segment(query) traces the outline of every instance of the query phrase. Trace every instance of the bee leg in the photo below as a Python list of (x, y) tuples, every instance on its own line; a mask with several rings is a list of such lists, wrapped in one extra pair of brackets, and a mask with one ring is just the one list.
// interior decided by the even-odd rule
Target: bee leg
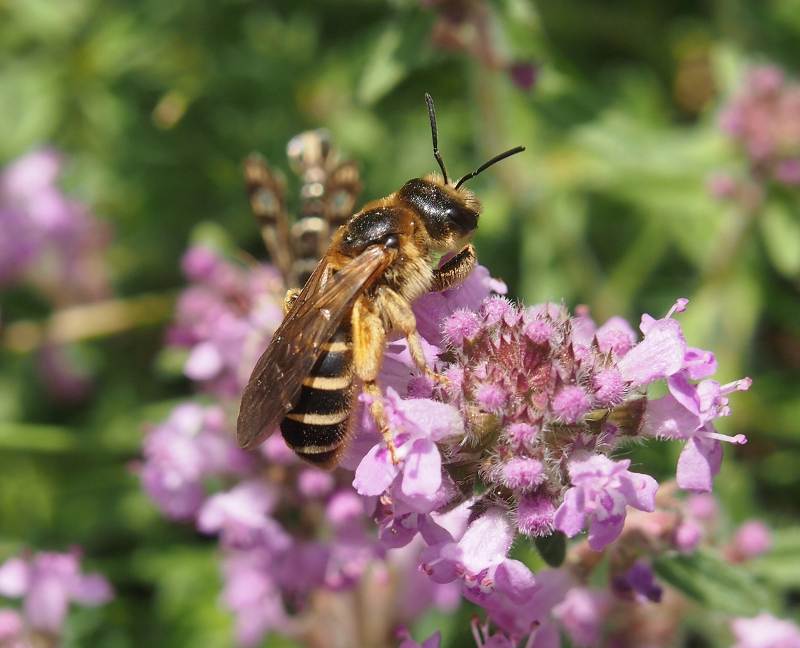
[(292, 288), (287, 290), (283, 303), (283, 311), (285, 315), (290, 311), (295, 301), (299, 295), (302, 289)]
[(439, 383), (448, 382), (445, 377), (434, 372), (427, 363), (419, 334), (416, 327), (416, 319), (410, 304), (407, 300), (391, 289), (383, 289), (379, 294), (380, 305), (388, 317), (393, 327), (400, 331), (405, 336), (408, 343), (409, 352), (412, 360), (422, 373), (432, 380)]
[(434, 272), (434, 278), (431, 291), (436, 292), (451, 288), (463, 282), (476, 266), (477, 262), (477, 258), (475, 250), (472, 244), (468, 244), (463, 249)]
[(374, 382), (368, 382), (364, 384), (364, 391), (371, 395), (373, 399), (370, 405), (370, 411), (379, 428), (390, 455), (393, 464), (398, 465), (399, 459), (391, 428), (389, 427), (382, 400), (383, 396), (379, 386)]
[(386, 331), (376, 305), (361, 296), (356, 301), (353, 307), (351, 318), (353, 362), (355, 374), (364, 382), (364, 391), (373, 397), (370, 407), (371, 413), (380, 430), (389, 451), (393, 464), (400, 463), (391, 430), (384, 410), (381, 391), (376, 382), (386, 342)]

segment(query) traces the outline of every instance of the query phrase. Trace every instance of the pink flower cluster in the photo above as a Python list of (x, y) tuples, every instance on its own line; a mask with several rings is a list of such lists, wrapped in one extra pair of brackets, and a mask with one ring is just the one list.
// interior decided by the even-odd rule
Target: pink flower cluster
[[(407, 377), (407, 400), (389, 387), (384, 402), (401, 461), (395, 466), (368, 416), (363, 422), (364, 432), (375, 440), (356, 467), (354, 485), (360, 495), (380, 498), (374, 514), (385, 542), (397, 547), (419, 534), (428, 545), (421, 554), (421, 567), (437, 583), (461, 582), (464, 596), (482, 606), (503, 632), (516, 641), (528, 636), (559, 598), (555, 584), (549, 583), (542, 608), (529, 604), (549, 577), (531, 574), (525, 565), (507, 556), (516, 536), (548, 537), (557, 530), (571, 537), (588, 528), (591, 549), (602, 550), (620, 536), (629, 508), (653, 512), (658, 484), (651, 476), (630, 470), (631, 460), (614, 460), (614, 451), (637, 439), (651, 437), (681, 440), (685, 445), (677, 466), (678, 485), (690, 491), (709, 491), (721, 460), (721, 441), (744, 443), (743, 436), (727, 437), (716, 432), (712, 421), (729, 413), (728, 394), (750, 387), (748, 378), (724, 386), (711, 379), (717, 365), (712, 353), (689, 346), (674, 315), (686, 309), (687, 300), (679, 300), (664, 318), (642, 317), (642, 340), (618, 317), (598, 327), (585, 312), (575, 318), (553, 303), (522, 310), (501, 296), (487, 296), (477, 307), (458, 304), (441, 321), (441, 335), (426, 335), (447, 384), (435, 387), (419, 377)], [(618, 585), (655, 600), (658, 591), (646, 566), (630, 571)], [(665, 385), (669, 395), (649, 401), (646, 390), (657, 381)], [(393, 370), (384, 383), (397, 386), (397, 370)], [(461, 509), (459, 524), (451, 519)]]
[[(61, 155), (48, 147), (27, 153), (0, 171), (0, 289), (22, 284), (35, 288), (55, 309), (105, 297), (109, 292), (108, 272), (104, 257), (111, 238), (107, 224), (94, 217), (85, 205), (65, 194), (59, 185), (64, 163)], [(78, 401), (87, 394), (91, 386), (90, 375), (86, 368), (79, 365), (68, 347), (47, 343), (39, 349), (37, 363), (42, 382), (51, 395), (62, 401)]]
[(189, 403), (178, 406), (165, 422), (151, 429), (146, 438), (140, 474), (143, 486), (162, 511), (173, 519), (192, 521), (200, 532), (218, 536), (223, 555), (222, 569), (226, 584), (221, 599), (235, 613), (238, 643), (245, 646), (257, 645), (268, 632), (277, 631), (289, 634), (300, 632), (299, 617), (315, 614), (311, 594), (320, 591), (336, 592), (357, 587), (368, 574), (384, 573), (383, 580), (403, 584), (395, 613), (399, 621), (410, 619), (406, 614), (431, 604), (449, 608), (457, 601), (451, 588), (440, 588), (413, 571), (401, 566), (402, 556), (387, 558), (385, 549), (370, 530), (364, 501), (355, 494), (343, 478), (302, 464), (277, 436), (271, 437), (258, 453), (245, 453), (236, 446), (231, 425), (218, 405), (205, 407)]
[(0, 566), (0, 595), (11, 598), (23, 598), (22, 610), (0, 609), (0, 645), (12, 648), (22, 648), (33, 645), (49, 645), (40, 643), (43, 637), (57, 638), (62, 632), (70, 603), (96, 607), (107, 602), (114, 596), (111, 587), (104, 577), (98, 574), (83, 574), (80, 569), (80, 554), (76, 550), (66, 553), (44, 552), (32, 555), (9, 559)]
[(255, 361), (280, 320), (282, 295), (280, 278), (270, 266), (245, 267), (229, 262), (207, 247), (194, 247), (184, 256), (183, 269), (192, 283), (179, 299), (175, 323), (168, 336), (169, 344), (190, 350), (184, 372), (217, 400), (211, 405), (184, 403), (175, 408), (165, 420), (148, 431), (143, 448), (144, 459), (138, 471), (144, 489), (167, 517), (193, 523), (200, 532), (218, 537), (222, 551), (223, 603), (235, 614), (237, 639), (242, 646), (257, 645), (269, 631), (300, 637), (316, 614), (323, 614), (320, 591), (332, 596), (368, 586), (391, 594), (395, 604), (383, 614), (389, 634), (397, 624), (411, 622), (431, 605), (450, 610), (459, 601), (456, 585), (437, 585), (416, 569), (414, 549), (418, 552), (421, 540), (389, 555), (377, 536), (367, 513), (372, 504), (354, 493), (344, 473), (327, 473), (301, 463), (276, 434), (255, 452), (244, 452), (235, 444), (233, 420), (237, 399)]
[(258, 357), (282, 318), (281, 301), (283, 297), (282, 281), (277, 271), (269, 265), (248, 267), (231, 262), (209, 247), (195, 245), (183, 257), (182, 267), (191, 285), (178, 300), (175, 322), (168, 333), (168, 343), (173, 346), (187, 349), (189, 353), (183, 370), (190, 379), (203, 383), (203, 388), (222, 397), (235, 398), (240, 394)]
[[(709, 492), (721, 462), (721, 442), (744, 443), (744, 436), (726, 437), (714, 429), (715, 420), (730, 413), (729, 395), (750, 387), (748, 378), (724, 385), (714, 380), (715, 355), (687, 344), (676, 315), (686, 309), (687, 300), (678, 300), (663, 318), (642, 317), (639, 335), (620, 317), (597, 326), (585, 311), (571, 316), (562, 305), (546, 304), (524, 309), (495, 294), (506, 289), (481, 266), (458, 289), (426, 295), (413, 305), (427, 360), (446, 380), (435, 385), (415, 368), (403, 339), (389, 343), (380, 378), (384, 408), (400, 460), (395, 465), (362, 397), (353, 416), (355, 437), (341, 465), (355, 473), (322, 473), (299, 462), (275, 434), (257, 452), (240, 452), (232, 438), (236, 398), (249, 370), (280, 318), (280, 286), (270, 268), (237, 268), (206, 248), (193, 248), (183, 261), (192, 284), (181, 298), (170, 342), (190, 349), (185, 372), (218, 399), (216, 406), (182, 405), (147, 435), (141, 475), (145, 489), (168, 516), (193, 522), (201, 532), (218, 535), (223, 552), (224, 602), (236, 614), (239, 643), (251, 646), (272, 630), (297, 635), (316, 612), (314, 592), (335, 593), (361, 587), (378, 572), (411, 596), (387, 619), (387, 631), (401, 627), (427, 604), (453, 605), (456, 592), (485, 609), (490, 623), (475, 630), (478, 645), (515, 645), (522, 640), (537, 648), (558, 646), (558, 626), (580, 632), (591, 600), (658, 601), (663, 592), (648, 564), (652, 552), (635, 552), (612, 571), (602, 597), (587, 590), (574, 572), (561, 568), (532, 573), (526, 564), (508, 554), (520, 535), (543, 541), (588, 531), (588, 551), (605, 551), (622, 541), (629, 527), (657, 534), (660, 547), (687, 552), (703, 539), (701, 518), (657, 509), (657, 481), (614, 454), (632, 442), (667, 438), (684, 444), (677, 468), (677, 485), (692, 492)], [(658, 382), (663, 396), (650, 399), (647, 391)]]
[(55, 305), (84, 301), (104, 296), (108, 292), (107, 277), (103, 256), (109, 242), (108, 228), (91, 214), (86, 206), (63, 193), (58, 184), (63, 168), (63, 158), (52, 149), (39, 149), (24, 155), (6, 167), (0, 174), (0, 222), (2, 229), (0, 240), (0, 287), (23, 281), (36, 285)]

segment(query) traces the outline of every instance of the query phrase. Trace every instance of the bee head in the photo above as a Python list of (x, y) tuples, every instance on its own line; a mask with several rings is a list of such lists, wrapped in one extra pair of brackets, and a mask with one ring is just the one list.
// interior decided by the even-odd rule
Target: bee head
[(433, 240), (444, 243), (450, 240), (459, 240), (470, 234), (476, 229), (480, 212), (480, 203), (470, 191), (464, 188), (457, 189), (445, 183), (444, 179), (435, 173), (422, 178), (410, 179), (397, 193), (397, 198), (407, 205), (422, 219), (429, 234)]
[(508, 150), (494, 157), (454, 182), (449, 179), (443, 159), (438, 148), (438, 133), (434, 105), (431, 96), (426, 92), (425, 96), (430, 122), (434, 155), (443, 175), (431, 174), (423, 178), (416, 178), (408, 181), (397, 193), (397, 197), (415, 211), (424, 221), (429, 233), (434, 240), (446, 245), (452, 241), (462, 239), (476, 229), (481, 204), (472, 193), (462, 185), (496, 163), (510, 156), (526, 150), (520, 146)]

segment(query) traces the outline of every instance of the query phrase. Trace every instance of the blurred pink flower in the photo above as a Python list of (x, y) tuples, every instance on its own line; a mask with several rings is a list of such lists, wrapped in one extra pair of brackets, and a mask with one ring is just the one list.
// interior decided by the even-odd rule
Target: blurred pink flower
[(437, 631), (427, 638), (421, 644), (415, 641), (406, 628), (401, 628), (397, 634), (397, 638), (402, 640), (398, 647), (399, 648), (439, 648), (441, 644), (441, 633)]
[[(800, 84), (786, 78), (782, 70), (773, 65), (765, 65), (751, 69), (745, 78), (742, 89), (729, 101), (720, 114), (720, 128), (742, 147), (748, 157), (755, 178), (761, 182), (772, 180), (790, 186), (797, 186), (800, 182)], [(728, 195), (734, 192), (716, 192)]]
[(750, 618), (736, 618), (731, 621), (731, 628), (737, 642), (732, 648), (800, 648), (800, 628), (795, 624), (789, 621), (779, 619), (763, 611), (760, 615)]
[(222, 397), (234, 398), (240, 394), (258, 357), (266, 347), (271, 335), (282, 319), (281, 303), (283, 287), (279, 274), (272, 266), (262, 265), (249, 268), (230, 262), (208, 247), (194, 246), (184, 256), (182, 267), (192, 285), (179, 296), (175, 321), (168, 334), (168, 344), (188, 349), (189, 353), (183, 370), (188, 377), (203, 384), (206, 389)]
[(643, 561), (637, 561), (623, 574), (616, 576), (612, 582), (612, 589), (618, 596), (635, 600), (642, 603), (650, 601), (656, 603), (660, 602), (663, 594), (663, 589), (655, 580), (655, 575), (651, 567)]
[(741, 562), (755, 558), (769, 551), (773, 545), (772, 533), (765, 523), (758, 520), (749, 520), (738, 528), (730, 544), (726, 549), (726, 557), (733, 562)]
[(91, 215), (86, 206), (66, 196), (57, 184), (63, 168), (62, 156), (52, 149), (45, 148), (30, 152), (11, 163), (0, 174), (0, 225), (3, 230), (0, 239), (0, 283), (25, 280), (42, 290), (54, 303), (63, 304), (99, 298), (108, 293), (108, 275), (103, 259), (109, 240), (108, 226)]
[(140, 473), (143, 486), (150, 496), (167, 516), (177, 519), (188, 519), (196, 514), (206, 496), (203, 480), (210, 476), (229, 474), (246, 475), (253, 466), (252, 457), (238, 448), (231, 434), (227, 431), (224, 413), (217, 407), (204, 408), (188, 402), (175, 408), (167, 420), (149, 431), (144, 443), (144, 460)]
[(0, 645), (4, 648), (28, 648), (29, 645), (24, 636), (24, 622), (20, 613), (15, 610), (9, 609), (0, 609)]
[[(105, 578), (98, 574), (81, 574), (79, 563), (79, 551), (67, 553), (43, 552), (27, 558), (11, 558), (0, 566), (0, 595), (15, 598), (24, 598), (23, 609), (25, 624), (33, 629), (57, 635), (61, 632), (71, 602), (89, 606), (96, 606), (108, 602), (113, 596), (112, 588)], [(9, 616), (5, 621), (14, 621)]]
[(553, 608), (553, 615), (568, 634), (571, 642), (579, 648), (590, 648), (601, 645), (602, 634), (605, 627), (605, 622), (612, 606), (611, 598), (608, 591), (591, 589), (584, 587), (574, 587), (568, 591), (563, 601)]

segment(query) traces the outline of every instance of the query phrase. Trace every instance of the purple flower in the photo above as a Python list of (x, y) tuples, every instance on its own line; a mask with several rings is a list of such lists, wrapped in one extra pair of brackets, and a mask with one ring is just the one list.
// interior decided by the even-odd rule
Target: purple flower
[(685, 553), (689, 553), (695, 550), (700, 543), (703, 537), (703, 531), (701, 526), (691, 519), (687, 519), (680, 523), (675, 530), (673, 541), (676, 548), (680, 551)]
[(678, 462), (677, 479), (680, 488), (696, 491), (711, 491), (713, 478), (719, 471), (722, 458), (721, 440), (737, 444), (747, 443), (744, 435), (726, 436), (718, 433), (712, 423), (715, 418), (728, 415), (730, 411), (727, 395), (733, 392), (748, 390), (752, 381), (747, 378), (723, 385), (708, 379), (692, 385), (684, 372), (671, 377), (668, 383), (670, 394), (648, 404), (643, 433), (662, 438), (687, 440)]
[(483, 300), (493, 292), (503, 294), (507, 291), (504, 282), (492, 278), (488, 270), (482, 266), (477, 266), (462, 284), (456, 288), (440, 292), (428, 293), (419, 298), (413, 305), (416, 318), (418, 331), (429, 342), (437, 347), (445, 347), (442, 334), (448, 330), (443, 327), (443, 323), (448, 316), (458, 311), (476, 311)]
[(442, 486), (441, 457), (436, 442), (449, 437), (463, 436), (463, 422), (457, 411), (451, 406), (425, 399), (400, 399), (395, 390), (389, 389), (384, 399), (384, 410), (395, 441), (399, 463), (394, 464), (387, 448), (382, 442), (375, 444), (362, 459), (355, 472), (354, 486), (361, 495), (374, 496), (382, 493), (394, 485), (392, 492), (412, 509), (425, 514), (438, 504), (437, 494)]
[(222, 541), (226, 545), (245, 548), (259, 544), (273, 551), (281, 551), (289, 546), (291, 539), (281, 526), (270, 515), (274, 510), (279, 496), (275, 491), (262, 481), (253, 480), (240, 483), (229, 492), (216, 494), (209, 498), (201, 508), (197, 518), (198, 529), (206, 533), (220, 533)]
[(523, 596), (508, 596), (503, 593), (512, 589), (510, 585), (501, 585), (495, 593), (482, 593), (473, 589), (466, 592), (466, 597), (480, 605), (485, 609), (490, 620), (499, 628), (510, 642), (502, 645), (513, 646), (526, 639), (529, 645), (539, 648), (559, 648), (560, 644), (558, 630), (551, 621), (551, 614), (555, 606), (563, 600), (571, 584), (571, 577), (564, 571), (550, 569), (537, 573), (535, 584), (531, 584), (528, 579), (524, 579), (524, 588), (518, 585), (514, 588)]
[(636, 386), (642, 386), (673, 375), (683, 368), (687, 347), (682, 331), (678, 322), (671, 317), (673, 313), (684, 311), (688, 300), (680, 299), (663, 319), (655, 320), (646, 314), (642, 318), (640, 328), (644, 334), (644, 340), (627, 352), (617, 365), (617, 368), (624, 379)]
[(556, 504), (553, 497), (544, 491), (539, 491), (532, 494), (525, 494), (520, 497), (516, 513), (516, 518), (518, 530), (525, 535), (536, 537), (543, 537), (548, 536), (553, 532), (555, 520)]
[(761, 184), (770, 178), (791, 187), (800, 183), (800, 129), (797, 125), (800, 114), (800, 84), (787, 79), (779, 68), (769, 65), (754, 68), (747, 74), (742, 89), (724, 108), (720, 116), (720, 128), (740, 146), (749, 159), (752, 175)]
[(91, 215), (85, 206), (67, 197), (57, 185), (63, 164), (61, 156), (51, 149), (39, 149), (20, 157), (0, 173), (0, 222), (3, 228), (3, 241), (13, 241), (13, 246), (0, 242), (0, 283), (26, 279), (56, 304), (71, 303), (101, 297), (108, 293), (107, 275), (102, 259), (109, 240), (107, 227)]
[(507, 67), (507, 73), (514, 84), (520, 89), (524, 91), (530, 91), (535, 86), (539, 71), (537, 66), (533, 63), (529, 61), (517, 61), (510, 63)]
[(636, 333), (627, 321), (620, 317), (612, 317), (596, 330), (595, 334), (600, 350), (604, 353), (611, 351), (620, 357), (626, 354), (636, 343)]
[(397, 634), (397, 638), (402, 640), (398, 647), (399, 648), (439, 648), (441, 644), (441, 635), (438, 631), (434, 633), (420, 644), (413, 639), (406, 628), (401, 628)]
[(709, 493), (703, 492), (690, 494), (686, 500), (686, 509), (688, 514), (694, 518), (706, 522), (713, 522), (717, 517), (719, 511), (719, 507), (715, 496)]
[(589, 411), (591, 404), (591, 400), (584, 390), (579, 386), (575, 385), (562, 388), (555, 396), (552, 404), (553, 412), (557, 418), (567, 423), (577, 423)]
[(726, 551), (726, 557), (733, 562), (743, 562), (757, 557), (771, 550), (773, 540), (771, 530), (760, 520), (749, 520), (739, 527)]
[(402, 575), (402, 580), (398, 580), (399, 591), (396, 608), (401, 619), (414, 620), (434, 607), (439, 610), (452, 613), (456, 611), (461, 603), (461, 588), (457, 583), (439, 584), (434, 582), (418, 568), (418, 557), (424, 542), (418, 537), (415, 541), (404, 547), (392, 550), (386, 557), (386, 563), (389, 573)]
[[(571, 537), (588, 528), (590, 547), (600, 551), (621, 534), (628, 507), (653, 512), (658, 485), (651, 476), (629, 471), (630, 461), (609, 458), (628, 440), (648, 435), (683, 439), (688, 444), (719, 440), (711, 421), (727, 413), (729, 388), (711, 380), (717, 365), (712, 353), (689, 346), (674, 315), (687, 307), (680, 299), (663, 319), (642, 316), (642, 341), (624, 320), (614, 317), (598, 327), (584, 306), (572, 317), (562, 305), (546, 304), (524, 309), (493, 293), (504, 290), (478, 267), (460, 288), (424, 296), (414, 304), (425, 360), (446, 381), (436, 381), (413, 365), (405, 339), (388, 344), (378, 381), (384, 393), (380, 400), (396, 449), (393, 458), (371, 414), (372, 396), (363, 396), (352, 412), (353, 437), (341, 466), (355, 472), (350, 490), (343, 472), (323, 473), (301, 463), (275, 434), (254, 454), (241, 453), (233, 442), (232, 422), (225, 416), (280, 316), (280, 284), (273, 269), (232, 264), (206, 246), (188, 251), (182, 266), (193, 285), (182, 295), (169, 343), (188, 350), (185, 372), (216, 397), (219, 407), (182, 406), (147, 436), (142, 477), (144, 487), (169, 517), (193, 518), (201, 532), (218, 534), (224, 562), (224, 602), (235, 614), (238, 641), (253, 646), (272, 630), (294, 635), (296, 619), (330, 593), (358, 586), (397, 602), (390, 625), (399, 628), (431, 605), (454, 606), (456, 593), (482, 607), (497, 630), (476, 633), (478, 646), (554, 648), (559, 644), (556, 616), (579, 645), (594, 641), (603, 602), (576, 594), (553, 613), (574, 583), (566, 571), (546, 570), (534, 575), (525, 564), (508, 556), (517, 533), (546, 538), (557, 528)], [(658, 587), (645, 563), (617, 577), (617, 590), (653, 599)], [(661, 511), (653, 538), (685, 550), (696, 540), (677, 531), (681, 513)], [(662, 399), (648, 407), (647, 388), (656, 381), (668, 382), (670, 402)], [(407, 632), (400, 636), (408, 646), (418, 646)], [(367, 523), (367, 514), (377, 523), (377, 534)], [(638, 417), (647, 406), (647, 420)]]
[(8, 609), (0, 609), (0, 645), (4, 648), (28, 648), (28, 643), (24, 636), (24, 622), (22, 617), (16, 610)]
[(630, 460), (614, 461), (601, 455), (591, 455), (584, 458), (575, 459), (569, 463), (569, 473), (572, 486), (564, 495), (564, 501), (555, 513), (555, 527), (571, 538), (588, 526), (590, 546), (597, 551), (601, 550), (620, 535), (624, 523), (626, 505), (645, 511), (653, 511), (655, 507), (655, 494), (659, 484), (648, 475), (628, 471)]
[(563, 601), (553, 609), (553, 615), (567, 632), (572, 643), (576, 646), (582, 648), (589, 648), (600, 645), (605, 622), (611, 609), (611, 602), (608, 592), (603, 590), (595, 590), (583, 587), (574, 587), (568, 592)]
[(234, 397), (239, 395), (258, 357), (267, 345), (270, 336), (281, 320), (282, 283), (276, 270), (270, 266), (262, 265), (249, 270), (228, 261), (208, 247), (198, 246), (190, 249), (185, 255), (182, 264), (184, 271), (193, 284), (179, 297), (175, 323), (168, 335), (169, 343), (190, 350), (184, 368), (185, 374), (193, 380), (203, 383), (206, 389), (222, 396)]
[(732, 648), (800, 648), (800, 628), (795, 624), (789, 621), (779, 619), (763, 611), (760, 615), (750, 618), (736, 618), (731, 621), (731, 628), (737, 642)]
[(660, 602), (663, 594), (663, 589), (655, 580), (654, 574), (650, 566), (641, 561), (637, 561), (623, 574), (615, 577), (612, 582), (612, 589), (619, 597), (633, 599), (643, 603), (649, 601), (656, 603)]
[(0, 286), (8, 285), (19, 280), (27, 268), (38, 255), (41, 241), (35, 229), (31, 224), (25, 214), (15, 210), (4, 208), (0, 204), (0, 229), (3, 233), (0, 237)]
[(166, 421), (152, 429), (145, 440), (144, 449), (145, 460), (140, 471), (141, 478), (144, 488), (165, 514), (175, 519), (189, 519), (197, 513), (205, 497), (204, 479), (210, 476), (226, 474), (245, 474), (251, 469), (252, 459), (237, 447), (232, 437), (225, 429), (224, 415), (221, 409), (215, 407), (203, 408), (194, 404), (183, 404), (174, 409)]
[[(516, 648), (519, 641), (501, 630), (492, 631), (488, 621), (481, 625), (476, 617), (472, 617), (471, 628), (476, 648)], [(560, 648), (560, 641), (557, 629), (550, 623), (543, 624), (539, 623), (533, 630), (521, 639), (525, 639), (524, 648)]]
[(494, 589), (494, 570), (508, 560), (506, 556), (514, 538), (514, 526), (506, 513), (495, 507), (489, 509), (469, 525), (461, 538), (457, 542), (446, 530), (442, 535), (441, 541), (430, 545), (421, 554), (422, 568), (436, 583), (447, 583), (461, 577), (467, 587)]
[(271, 564), (274, 558), (271, 553), (261, 548), (228, 554), (223, 563), (225, 582), (222, 597), (225, 604), (234, 614), (237, 640), (240, 645), (247, 647), (258, 645), (262, 640), (265, 634), (271, 631), (287, 629), (290, 625), (290, 619), (284, 607), (280, 590), (272, 575)]
[(71, 602), (89, 606), (96, 606), (108, 602), (113, 596), (111, 587), (106, 579), (98, 574), (84, 574), (80, 571), (78, 551), (66, 553), (42, 552), (27, 558), (11, 558), (0, 566), (0, 595), (17, 598), (24, 597), (23, 610), (26, 625), (36, 630), (56, 635), (60, 634)]

